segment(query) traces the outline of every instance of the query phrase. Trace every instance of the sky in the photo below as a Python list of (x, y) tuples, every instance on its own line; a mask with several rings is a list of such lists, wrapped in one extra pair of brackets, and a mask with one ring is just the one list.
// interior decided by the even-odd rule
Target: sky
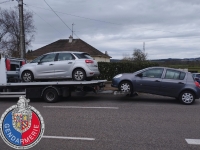
[[(71, 34), (72, 36), (72, 24), (74, 24), (73, 28), (74, 32), (73, 38), (75, 39), (79, 38), (91, 45), (103, 53), (107, 52), (114, 59), (121, 59), (126, 56), (132, 56), (134, 49), (140, 49), (147, 53), (147, 59), (154, 59), (179, 58), (193, 58), (200, 57), (200, 6), (200, 0), (120, 0), (35, 0), (33, 1), (23, 0), (24, 4), (24, 8), (32, 12), (33, 16), (34, 24), (36, 28), (35, 39), (29, 49), (35, 50), (60, 39), (68, 39)], [(0, 0), (0, 7), (5, 9), (19, 6), (17, 0), (1, 3), (7, 0)]]

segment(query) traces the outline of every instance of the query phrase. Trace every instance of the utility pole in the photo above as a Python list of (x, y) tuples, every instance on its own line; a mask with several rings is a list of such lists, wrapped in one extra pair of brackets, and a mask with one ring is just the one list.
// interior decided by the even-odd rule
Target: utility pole
[(143, 52), (145, 52), (145, 42), (143, 42)]
[(20, 34), (20, 57), (24, 59), (26, 55), (25, 46), (25, 41), (24, 28), (24, 24), (23, 9), (23, 0), (18, 0), (19, 14), (19, 20)]
[(72, 27), (72, 37), (73, 39), (73, 34), (74, 30), (73, 32), (73, 27), (75, 24), (73, 22)]

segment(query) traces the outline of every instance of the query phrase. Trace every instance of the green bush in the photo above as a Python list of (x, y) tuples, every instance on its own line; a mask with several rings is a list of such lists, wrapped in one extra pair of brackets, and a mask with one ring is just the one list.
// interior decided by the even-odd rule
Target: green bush
[(154, 63), (147, 61), (143, 62), (116, 62), (118, 63), (114, 62), (113, 63), (107, 62), (98, 62), (98, 65), (100, 73), (101, 73), (100, 76), (96, 77), (95, 79), (101, 80), (105, 79), (106, 80), (111, 81), (114, 76), (121, 73), (132, 73), (139, 70), (149, 67), (155, 66), (159, 66), (158, 65), (157, 63)]

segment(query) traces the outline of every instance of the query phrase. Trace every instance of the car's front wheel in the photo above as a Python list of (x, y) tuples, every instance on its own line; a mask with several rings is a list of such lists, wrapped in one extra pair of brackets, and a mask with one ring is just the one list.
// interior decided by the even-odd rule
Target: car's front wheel
[(194, 103), (195, 99), (195, 97), (193, 93), (194, 92), (188, 91), (184, 91), (180, 94), (179, 99), (182, 103), (186, 105), (190, 105), (190, 104)]
[(78, 81), (82, 81), (86, 79), (85, 71), (82, 69), (75, 69), (73, 72), (72, 76), (73, 80)]
[(25, 71), (23, 72), (21, 77), (23, 82), (32, 82), (34, 79), (33, 73), (30, 71)]
[(128, 81), (124, 81), (120, 83), (119, 88), (120, 91), (130, 93), (128, 92), (132, 92), (132, 84)]

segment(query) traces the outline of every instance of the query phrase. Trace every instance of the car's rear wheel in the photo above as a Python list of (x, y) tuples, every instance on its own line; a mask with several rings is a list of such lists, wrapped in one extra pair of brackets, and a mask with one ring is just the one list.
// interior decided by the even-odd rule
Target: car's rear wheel
[(180, 94), (179, 99), (182, 103), (186, 105), (190, 105), (190, 104), (194, 103), (195, 99), (194, 93), (190, 91), (184, 91)]
[(128, 92), (126, 93), (132, 92), (132, 88), (133, 90), (132, 85), (129, 81), (122, 81), (119, 86), (119, 90), (123, 92)]
[(86, 79), (85, 71), (82, 69), (75, 69), (73, 72), (72, 76), (73, 80), (78, 81), (82, 81)]
[(21, 77), (23, 82), (32, 82), (34, 79), (33, 73), (30, 71), (25, 71), (23, 72)]

